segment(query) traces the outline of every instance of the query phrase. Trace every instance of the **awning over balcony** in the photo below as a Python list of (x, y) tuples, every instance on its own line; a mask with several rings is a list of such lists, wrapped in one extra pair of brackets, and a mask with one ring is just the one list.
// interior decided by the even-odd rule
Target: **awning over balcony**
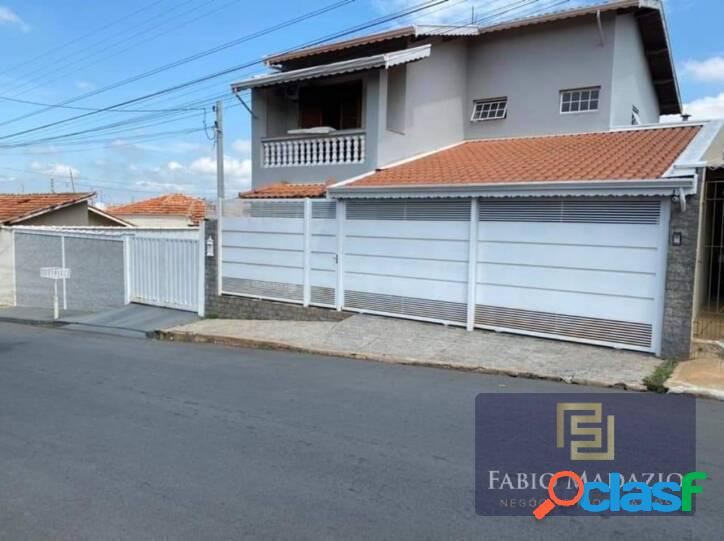
[(264, 87), (341, 74), (371, 69), (382, 68), (387, 69), (391, 67), (427, 58), (431, 53), (431, 45), (427, 44), (422, 46), (388, 53), (365, 57), (295, 70), (268, 74), (257, 76), (232, 84), (232, 90), (236, 92), (252, 88)]

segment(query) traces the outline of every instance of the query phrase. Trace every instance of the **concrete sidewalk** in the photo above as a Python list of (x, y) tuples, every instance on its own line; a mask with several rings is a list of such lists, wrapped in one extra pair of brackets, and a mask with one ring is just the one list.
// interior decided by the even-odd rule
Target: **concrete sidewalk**
[(695, 359), (679, 363), (670, 378), (665, 384), (669, 392), (679, 394), (690, 394), (696, 396), (724, 400), (724, 358), (711, 352), (705, 352), (698, 355)]
[(395, 363), (428, 366), (612, 387), (620, 387), (632, 390), (646, 390), (642, 380), (654, 371), (662, 360), (645, 354), (515, 335), (483, 331), (468, 332), (460, 328), (376, 316), (356, 315), (339, 322), (262, 321), (211, 319), (168, 329), (159, 333), (161, 339), (196, 342), (211, 342), (244, 347), (278, 349)]

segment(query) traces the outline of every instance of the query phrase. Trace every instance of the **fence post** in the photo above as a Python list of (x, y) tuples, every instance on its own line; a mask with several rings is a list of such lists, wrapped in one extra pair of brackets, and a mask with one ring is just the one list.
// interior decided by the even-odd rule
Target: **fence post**
[[(65, 236), (61, 235), (61, 267), (66, 268), (66, 259)], [(63, 304), (63, 309), (66, 310), (68, 309), (67, 304), (67, 288), (66, 279), (67, 278), (63, 277), (62, 282)], [(57, 284), (56, 287), (57, 290)]]
[(311, 302), (311, 249), (312, 227), (312, 200), (307, 197), (304, 201), (304, 257), (303, 286), (303, 306), (308, 307)]
[(346, 202), (343, 200), (337, 200), (336, 205), (337, 233), (337, 274), (335, 298), (336, 300), (336, 309), (340, 312), (343, 308), (345, 303), (344, 286), (344, 229), (346, 217)]
[(12, 284), (13, 302), (13, 306), (17, 306), (17, 269), (16, 254), (15, 245), (16, 239), (15, 230), (13, 227), (11, 230), (11, 238), (12, 278), (13, 282)]
[(478, 234), (479, 212), (479, 199), (473, 198), (471, 202), (469, 238), (468, 263), (468, 284), (467, 307), (467, 330), (471, 332), (474, 328), (475, 322), (477, 270)]
[(131, 239), (130, 235), (123, 235), (123, 261), (124, 269), (123, 267), (124, 283), (124, 302), (127, 306), (131, 301), (131, 254), (130, 245)]
[(205, 236), (206, 226), (205, 221), (201, 221), (199, 225), (198, 252), (198, 302), (198, 310), (197, 312), (200, 317), (205, 317), (205, 275), (206, 245)]

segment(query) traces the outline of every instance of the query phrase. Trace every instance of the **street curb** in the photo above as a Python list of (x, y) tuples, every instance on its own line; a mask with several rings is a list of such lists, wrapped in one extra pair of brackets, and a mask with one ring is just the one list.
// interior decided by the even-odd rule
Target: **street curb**
[(255, 339), (207, 335), (182, 331), (162, 330), (153, 333), (154, 338), (162, 341), (213, 344), (253, 349), (260, 349), (347, 358), (366, 361), (444, 369), (465, 372), (492, 375), (499, 375), (519, 378), (534, 379), (580, 385), (594, 386), (640, 392), (647, 392), (645, 384), (633, 385), (621, 383), (610, 383), (582, 378), (569, 378), (549, 376), (511, 369), (504, 369), (477, 367), (449, 362), (443, 363), (382, 354), (364, 353), (299, 346), (293, 344)]
[(42, 327), (51, 328), (59, 328), (68, 325), (68, 323), (61, 320), (50, 320), (46, 321), (42, 320), (21, 318), (11, 317), (0, 317), (0, 323), (8, 323)]

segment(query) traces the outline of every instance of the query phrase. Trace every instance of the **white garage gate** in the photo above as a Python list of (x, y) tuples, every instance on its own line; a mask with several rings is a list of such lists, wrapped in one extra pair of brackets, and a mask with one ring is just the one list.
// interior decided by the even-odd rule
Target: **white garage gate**
[(657, 353), (660, 343), (670, 201), (657, 198), (621, 198), (557, 198), (464, 199), (309, 201), (260, 201), (235, 203), (223, 220), (223, 291), (228, 293), (379, 314), (564, 339)]
[(659, 343), (662, 315), (668, 233), (669, 202), (657, 199), (637, 200), (619, 198), (610, 200), (484, 200), (480, 202), (478, 231), (475, 326), (487, 328), (511, 330), (655, 352)]

